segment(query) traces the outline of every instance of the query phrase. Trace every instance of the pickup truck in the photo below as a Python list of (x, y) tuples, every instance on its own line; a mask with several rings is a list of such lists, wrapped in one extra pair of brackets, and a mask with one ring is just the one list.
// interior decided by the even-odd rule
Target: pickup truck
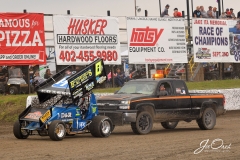
[[(227, 111), (224, 109), (225, 99), (224, 94), (205, 94), (189, 93), (186, 83), (182, 80), (178, 79), (165, 78), (160, 80), (148, 79), (142, 79), (132, 80), (126, 83), (122, 88), (112, 95), (103, 96), (98, 98), (97, 103), (99, 110), (99, 114), (107, 116), (112, 120), (114, 127), (130, 123), (132, 130), (135, 134), (148, 134), (151, 130), (153, 126), (153, 122), (159, 122), (166, 129), (174, 129), (180, 121), (190, 122), (195, 119), (200, 129), (205, 130), (209, 130), (213, 129), (216, 123), (216, 117), (225, 113)], [(164, 90), (159, 91), (162, 86)]]

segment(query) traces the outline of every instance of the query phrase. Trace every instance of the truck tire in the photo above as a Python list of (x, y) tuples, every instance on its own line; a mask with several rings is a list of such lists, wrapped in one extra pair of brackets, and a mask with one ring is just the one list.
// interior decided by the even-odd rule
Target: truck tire
[(112, 133), (115, 128), (115, 125), (113, 125), (112, 128)]
[(66, 134), (66, 130), (65, 125), (62, 121), (56, 120), (54, 121), (50, 124), (48, 134), (49, 132), (49, 136), (52, 140), (57, 141), (63, 140)]
[(19, 91), (17, 87), (15, 86), (10, 86), (9, 89), (9, 94), (14, 95), (19, 93)]
[(14, 136), (19, 139), (24, 139), (28, 138), (28, 137), (30, 133), (28, 130), (22, 130), (21, 127), (21, 123), (18, 121), (17, 120), (14, 124), (13, 129)]
[(203, 113), (201, 118), (196, 120), (198, 121), (197, 122), (200, 129), (205, 130), (209, 130), (213, 129), (216, 124), (216, 115), (215, 111), (211, 108), (206, 108)]
[(105, 116), (95, 116), (92, 120), (91, 124), (89, 125), (89, 129), (92, 136), (97, 137), (106, 137), (110, 136), (111, 133), (113, 129), (113, 125), (111, 119), (109, 117)]
[(143, 134), (148, 134), (151, 130), (153, 126), (153, 120), (152, 116), (149, 112), (145, 111), (140, 112), (137, 116), (136, 121), (137, 122), (132, 122), (131, 125), (132, 131), (136, 134), (145, 135)]
[(161, 122), (162, 127), (166, 129), (176, 129), (174, 128), (178, 125), (178, 121), (174, 122)]

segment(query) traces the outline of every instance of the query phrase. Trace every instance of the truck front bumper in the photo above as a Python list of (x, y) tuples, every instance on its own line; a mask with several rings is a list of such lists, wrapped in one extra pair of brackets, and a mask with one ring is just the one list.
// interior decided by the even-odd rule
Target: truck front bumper
[(124, 123), (135, 122), (136, 122), (136, 116), (137, 111), (133, 112), (135, 111), (131, 112), (115, 111), (99, 111), (99, 112), (100, 115), (104, 115), (108, 117), (112, 120), (114, 126), (115, 125), (123, 125)]

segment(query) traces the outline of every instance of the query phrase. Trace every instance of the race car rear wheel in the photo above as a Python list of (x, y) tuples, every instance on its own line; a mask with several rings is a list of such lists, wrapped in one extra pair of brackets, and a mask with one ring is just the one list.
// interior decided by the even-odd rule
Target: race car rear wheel
[(209, 130), (213, 129), (216, 124), (216, 115), (215, 111), (211, 108), (206, 108), (203, 113), (201, 118), (196, 120), (198, 121), (197, 122), (200, 129), (205, 130)]
[(13, 130), (14, 136), (19, 139), (26, 139), (29, 135), (30, 134), (29, 130), (27, 130), (21, 129), (22, 125), (19, 121), (17, 121), (14, 123)]
[(49, 129), (49, 135), (52, 140), (57, 141), (63, 140), (66, 134), (65, 124), (61, 121), (55, 120), (57, 121), (54, 121), (50, 124)]
[(178, 121), (174, 122), (161, 122), (162, 127), (166, 129), (173, 129), (178, 125)]
[(92, 136), (97, 137), (106, 137), (110, 136), (111, 133), (113, 129), (113, 125), (111, 119), (109, 117), (105, 116), (95, 116), (92, 120), (91, 124), (89, 125), (89, 129), (91, 133)]
[(153, 120), (152, 116), (149, 112), (145, 111), (143, 111), (139, 113), (136, 119), (136, 122), (132, 122), (131, 125), (132, 131), (136, 134), (148, 134), (151, 130), (153, 126)]

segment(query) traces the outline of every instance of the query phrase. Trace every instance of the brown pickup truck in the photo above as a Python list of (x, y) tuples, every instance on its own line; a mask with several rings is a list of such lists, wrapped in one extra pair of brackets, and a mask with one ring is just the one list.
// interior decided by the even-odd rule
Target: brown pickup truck
[[(98, 98), (97, 104), (99, 108), (99, 114), (108, 116), (112, 121), (114, 126), (123, 125), (127, 123), (131, 123), (131, 127), (134, 133), (139, 134), (146, 134), (150, 132), (153, 126), (153, 122), (160, 122), (165, 129), (174, 129), (180, 121), (190, 122), (195, 119), (200, 129), (207, 130), (213, 129), (216, 123), (216, 117), (227, 112), (224, 108), (225, 98), (223, 94), (203, 94), (189, 93), (188, 89), (184, 81), (177, 79), (172, 79), (166, 78), (161, 80), (145, 79), (132, 80), (128, 82), (118, 91), (115, 94), (101, 97)], [(160, 86), (162, 85), (164, 89), (160, 91)]]

